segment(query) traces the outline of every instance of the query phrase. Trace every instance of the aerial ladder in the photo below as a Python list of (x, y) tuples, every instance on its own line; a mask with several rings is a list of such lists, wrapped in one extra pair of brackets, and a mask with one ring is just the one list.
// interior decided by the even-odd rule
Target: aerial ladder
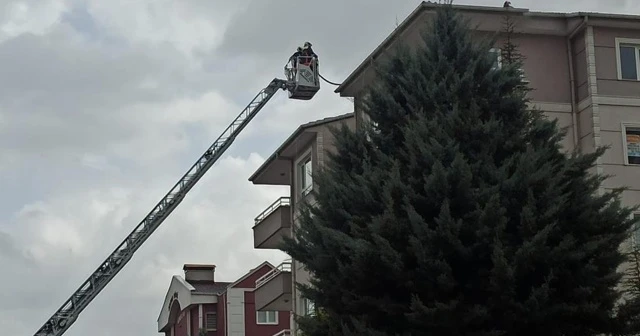
[(80, 314), (115, 277), (131, 259), (133, 255), (138, 249), (177, 207), (188, 193), (230, 146), (240, 133), (275, 94), (280, 89), (288, 91), (289, 99), (306, 100), (312, 99), (320, 87), (319, 82), (318, 62), (315, 58), (303, 56), (291, 58), (284, 68), (286, 79), (274, 79), (254, 97), (251, 101), (214, 142), (122, 242), (43, 325), (33, 336), (59, 336), (64, 334), (76, 320)]

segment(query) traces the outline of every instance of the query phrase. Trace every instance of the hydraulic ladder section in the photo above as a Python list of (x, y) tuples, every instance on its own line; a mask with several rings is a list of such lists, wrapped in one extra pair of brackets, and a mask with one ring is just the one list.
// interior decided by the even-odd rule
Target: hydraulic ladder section
[(255, 97), (188, 171), (137, 226), (115, 250), (62, 306), (35, 334), (35, 336), (60, 336), (73, 324), (80, 314), (88, 305), (94, 299), (128, 262), (136, 251), (150, 236), (181, 202), (186, 195), (208, 170), (223, 154), (239, 134), (274, 95), (278, 89), (287, 90), (287, 81), (276, 78), (266, 87), (259, 92)]

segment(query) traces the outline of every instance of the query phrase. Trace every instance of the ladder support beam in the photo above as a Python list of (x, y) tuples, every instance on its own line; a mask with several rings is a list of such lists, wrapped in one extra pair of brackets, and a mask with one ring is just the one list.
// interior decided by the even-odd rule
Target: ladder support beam
[(263, 88), (230, 124), (216, 140), (163, 198), (123, 241), (116, 249), (89, 277), (80, 287), (44, 324), (33, 336), (61, 336), (73, 324), (80, 314), (89, 304), (124, 267), (136, 251), (177, 207), (188, 193), (223, 154), (240, 133), (275, 94), (279, 89), (286, 90), (288, 86), (287, 81), (275, 78), (267, 87)]

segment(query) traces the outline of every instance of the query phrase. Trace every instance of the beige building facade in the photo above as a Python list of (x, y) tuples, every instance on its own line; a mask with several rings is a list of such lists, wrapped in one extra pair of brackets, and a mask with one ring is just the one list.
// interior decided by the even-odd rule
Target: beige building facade
[[(313, 172), (323, 165), (326, 160), (327, 152), (333, 149), (333, 136), (329, 129), (344, 124), (355, 129), (355, 118), (353, 112), (343, 115), (327, 118), (301, 125), (285, 141), (263, 164), (249, 179), (253, 184), (266, 185), (286, 185), (290, 187), (290, 196), (280, 197), (255, 218), (253, 229), (254, 247), (260, 249), (275, 249), (284, 236), (290, 237), (294, 235), (299, 211), (299, 204), (303, 202), (313, 202)], [(256, 309), (268, 311), (290, 311), (298, 315), (304, 315), (312, 311), (313, 303), (301, 297), (295, 286), (296, 283), (308, 283), (309, 274), (301, 263), (291, 260), (285, 260), (274, 269), (256, 281), (255, 295)], [(295, 324), (292, 319), (292, 333), (295, 333)]]
[[(467, 6), (455, 6), (465, 17), (469, 18), (477, 36), (485, 36), (502, 31), (504, 15), (511, 15), (517, 35), (515, 41), (526, 58), (523, 68), (524, 76), (534, 90), (529, 94), (533, 105), (544, 111), (548, 117), (557, 119), (561, 127), (566, 127), (568, 131), (563, 143), (564, 149), (591, 152), (598, 146), (610, 146), (609, 150), (597, 162), (596, 172), (613, 176), (603, 183), (603, 190), (625, 186), (629, 189), (622, 194), (625, 205), (640, 205), (640, 16), (593, 13), (560, 13), (536, 12), (518, 8)], [(375, 79), (373, 65), (385, 59), (399, 41), (412, 47), (422, 43), (420, 33), (438, 5), (423, 2), (352, 72), (336, 90), (342, 97), (354, 98), (354, 113), (325, 119), (300, 126), (253, 175), (250, 179), (254, 184), (290, 185), (291, 195), (278, 200), (257, 217), (253, 228), (255, 248), (275, 248), (280, 237), (295, 235), (296, 206), (307, 194), (313, 183), (310, 173), (325, 162), (326, 152), (332, 148), (332, 139), (328, 126), (346, 123), (351, 127), (368, 119), (357, 104), (363, 98), (363, 89)], [(295, 282), (307, 282), (309, 276), (303, 266), (288, 260), (265, 277), (255, 291), (257, 310), (289, 310), (297, 314), (305, 314), (312, 305), (296, 293)], [(499, 55), (500, 41), (492, 51)]]

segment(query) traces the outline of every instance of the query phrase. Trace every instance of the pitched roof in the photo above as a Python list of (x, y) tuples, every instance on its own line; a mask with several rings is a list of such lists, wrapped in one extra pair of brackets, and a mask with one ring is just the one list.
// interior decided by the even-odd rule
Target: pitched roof
[[(422, 1), (418, 7), (413, 11), (391, 32), (387, 38), (366, 57), (364, 61), (333, 91), (337, 93), (341, 92), (366, 69), (368, 65), (375, 61), (392, 43), (415, 22), (425, 10), (432, 10), (441, 5), (434, 2), (428, 1)], [(617, 14), (590, 12), (581, 12), (563, 13), (553, 12), (531, 11), (525, 8), (511, 8), (511, 12), (517, 12), (530, 17), (556, 17), (561, 18), (590, 17), (604, 19), (612, 19), (623, 20), (640, 21), (640, 15)], [(468, 5), (453, 5), (454, 8), (464, 11), (473, 12), (500, 12), (504, 11), (504, 7)]]
[(256, 267), (251, 269), (251, 270), (241, 277), (234, 282), (230, 283), (229, 287), (232, 287), (240, 283), (246, 279), (260, 269), (265, 266), (267, 266), (271, 269), (272, 269), (276, 268), (270, 262), (266, 261)]
[(223, 282), (201, 281), (196, 281), (192, 280), (187, 282), (196, 290), (191, 291), (194, 293), (205, 294), (212, 294), (219, 295), (224, 293), (231, 283), (229, 282)]

